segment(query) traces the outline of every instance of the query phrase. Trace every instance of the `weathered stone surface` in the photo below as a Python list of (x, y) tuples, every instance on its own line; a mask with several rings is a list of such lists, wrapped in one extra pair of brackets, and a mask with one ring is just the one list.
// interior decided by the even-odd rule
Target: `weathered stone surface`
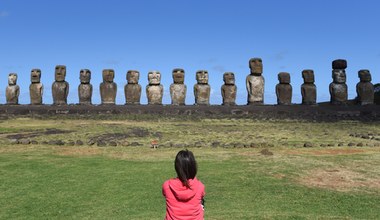
[(41, 105), (42, 103), (43, 89), (43, 85), (40, 81), (41, 77), (41, 70), (39, 69), (32, 69), (31, 72), (31, 83), (29, 87), (30, 101), (31, 104), (34, 105)]
[(91, 75), (91, 71), (87, 69), (84, 69), (80, 70), (80, 80), (81, 84), (78, 87), (79, 104), (86, 105), (91, 105), (92, 103), (92, 96), (93, 88), (91, 84), (90, 85)]
[(224, 72), (223, 79), (225, 84), (221, 86), (221, 92), (223, 100), (222, 106), (223, 105), (236, 105), (236, 101), (237, 87), (235, 84), (235, 78), (234, 73), (230, 72), (226, 72), (225, 74)]
[(264, 103), (264, 87), (265, 81), (263, 75), (262, 77), (263, 69), (263, 64), (261, 58), (253, 58), (249, 60), (250, 73), (251, 74), (246, 77), (246, 86), (248, 94), (247, 103), (249, 105), (260, 105)]
[(360, 82), (356, 85), (356, 89), (357, 95), (356, 99), (359, 105), (363, 105), (374, 104), (374, 86), (371, 82), (372, 79), (369, 70), (360, 70), (358, 73), (358, 77), (360, 78)]
[(141, 85), (138, 84), (139, 79), (139, 75), (140, 75), (139, 71), (133, 70), (129, 70), (126, 77), (127, 79), (127, 83), (124, 88), (125, 96), (126, 100), (126, 104), (136, 104), (136, 105), (140, 104), (141, 94)]
[(302, 76), (304, 80), (304, 82), (301, 86), (302, 102), (302, 104), (307, 105), (316, 105), (316, 101), (317, 95), (316, 86), (314, 83), (314, 71), (312, 70), (303, 70), (302, 72)]
[(196, 72), (196, 76), (197, 84), (194, 85), (194, 89), (195, 105), (210, 105), (210, 92), (211, 88), (209, 84), (208, 83), (209, 76), (208, 75), (208, 71), (204, 70), (200, 70)]
[(280, 105), (289, 105), (291, 104), (292, 96), (292, 87), (290, 84), (290, 74), (286, 72), (280, 72), (278, 75), (279, 84), (276, 85), (277, 104)]
[(148, 73), (148, 77), (149, 85), (147, 85), (146, 90), (147, 97), (148, 101), (148, 105), (162, 105), (163, 91), (164, 89), (162, 85), (160, 84), (161, 80), (161, 75), (159, 71), (151, 71)]
[(334, 69), (332, 72), (333, 82), (329, 84), (329, 88), (331, 99), (331, 104), (336, 105), (343, 105), (347, 103), (348, 95), (346, 81), (346, 75), (345, 70), (341, 69)]
[(262, 59), (260, 58), (251, 58), (249, 61), (249, 65), (251, 72), (251, 74), (259, 76), (261, 76), (263, 72), (263, 68)]
[(178, 69), (174, 69), (172, 73), (174, 83), (170, 85), (171, 104), (174, 105), (185, 105), (186, 94), (187, 88), (184, 82), (185, 73), (183, 69), (182, 69), (176, 68)]
[(20, 92), (20, 89), (18, 85), (17, 84), (17, 74), (15, 73), (10, 73), (8, 77), (8, 85), (6, 89), (6, 104), (11, 105), (17, 105)]
[(336, 59), (338, 60), (334, 60), (332, 63), (332, 69), (343, 69), (343, 70), (347, 68), (347, 61), (343, 59)]
[(65, 81), (66, 73), (66, 66), (62, 65), (57, 65), (55, 68), (55, 81), (52, 85), (53, 104), (56, 105), (66, 105), (67, 103), (67, 99), (69, 91), (69, 84)]
[(117, 84), (113, 82), (115, 73), (113, 69), (104, 69), (102, 73), (103, 78), (103, 82), (100, 84), (101, 104), (104, 105), (114, 105), (115, 103), (116, 96), (117, 92)]

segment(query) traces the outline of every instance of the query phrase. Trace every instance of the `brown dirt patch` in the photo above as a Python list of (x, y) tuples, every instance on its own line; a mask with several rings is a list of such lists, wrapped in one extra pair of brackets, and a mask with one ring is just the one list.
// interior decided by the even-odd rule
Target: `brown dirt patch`
[(287, 151), (286, 154), (295, 155), (346, 155), (355, 154), (364, 153), (367, 151), (363, 149), (315, 149), (317, 150), (313, 150), (303, 151), (301, 150), (297, 151), (295, 150)]
[(307, 175), (300, 178), (299, 181), (302, 185), (313, 187), (331, 189), (339, 191), (352, 191), (359, 188), (365, 188), (380, 189), (380, 179), (376, 179), (370, 178), (360, 173), (353, 171), (345, 169), (340, 168), (338, 169), (319, 169), (311, 170)]
[(10, 134), (6, 135), (6, 138), (11, 139), (21, 139), (32, 138), (44, 135), (45, 135), (64, 134), (74, 132), (72, 131), (66, 130), (62, 130), (53, 128), (51, 129), (47, 129), (44, 131), (25, 132), (20, 133)]

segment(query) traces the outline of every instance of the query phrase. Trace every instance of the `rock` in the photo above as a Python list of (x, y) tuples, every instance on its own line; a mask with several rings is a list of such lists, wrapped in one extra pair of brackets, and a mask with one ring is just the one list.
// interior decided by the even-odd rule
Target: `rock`
[(362, 135), (361, 138), (365, 139), (369, 139), (371, 138), (367, 135)]
[(56, 145), (61, 146), (65, 144), (65, 142), (61, 140), (52, 140), (47, 142), (49, 143), (47, 144), (52, 145)]
[(220, 142), (214, 142), (210, 145), (213, 147), (219, 147), (220, 146)]
[(273, 152), (272, 152), (267, 149), (264, 149), (260, 151), (261, 154), (267, 156), (272, 156), (273, 154)]
[(95, 144), (96, 143), (95, 139), (90, 139), (87, 144), (90, 145), (90, 146)]
[(351, 142), (351, 143), (348, 144), (348, 146), (356, 146), (356, 144)]
[(35, 145), (39, 143), (38, 142), (34, 140), (33, 141), (32, 139), (31, 144)]
[(313, 147), (313, 144), (310, 142), (306, 142), (306, 144), (305, 142), (303, 146), (307, 148), (312, 147)]
[(334, 147), (335, 145), (331, 143), (326, 146), (330, 147)]
[(343, 146), (344, 144), (343, 143), (339, 143), (338, 146)]
[(106, 145), (106, 144), (103, 140), (99, 140), (95, 143), (97, 143), (97, 146), (101, 147), (105, 147)]
[(10, 139), (9, 142), (10, 140), (10, 144), (19, 144), (19, 140), (17, 139)]
[(363, 143), (359, 143), (355, 146), (362, 147), (365, 145)]
[(332, 69), (346, 69), (347, 67), (347, 61), (343, 59), (336, 59), (338, 60), (334, 60), (332, 63)]
[(74, 146), (75, 144), (75, 142), (74, 141), (70, 141), (66, 143), (70, 146)]
[(84, 144), (83, 141), (79, 140), (78, 140), (74, 143), (79, 146), (80, 146)]
[(109, 143), (109, 147), (110, 146), (116, 147), (117, 145), (118, 144), (114, 141), (110, 141)]
[(132, 146), (140, 146), (143, 145), (138, 142), (133, 142), (129, 145)]
[(19, 144), (28, 145), (30, 144), (30, 140), (28, 139), (20, 139), (19, 142)]

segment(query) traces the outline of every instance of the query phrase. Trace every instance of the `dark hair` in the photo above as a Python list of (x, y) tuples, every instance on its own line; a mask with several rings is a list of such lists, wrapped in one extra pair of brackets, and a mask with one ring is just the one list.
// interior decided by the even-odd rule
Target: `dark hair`
[(187, 150), (182, 150), (178, 152), (174, 162), (176, 172), (179, 179), (183, 184), (185, 187), (190, 188), (188, 181), (190, 179), (194, 179), (196, 175), (197, 171), (197, 164), (194, 156), (192, 152), (186, 149)]

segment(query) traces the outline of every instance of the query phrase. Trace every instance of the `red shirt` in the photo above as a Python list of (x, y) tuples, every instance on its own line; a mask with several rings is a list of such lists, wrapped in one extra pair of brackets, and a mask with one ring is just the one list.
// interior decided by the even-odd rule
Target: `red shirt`
[(162, 191), (163, 195), (166, 199), (166, 215), (165, 220), (204, 220), (204, 211), (202, 206), (201, 201), (205, 194), (205, 188), (202, 182), (201, 182), (196, 178), (188, 180), (190, 188), (188, 188), (182, 184), (182, 182), (177, 178), (176, 178), (165, 181), (162, 187)]

